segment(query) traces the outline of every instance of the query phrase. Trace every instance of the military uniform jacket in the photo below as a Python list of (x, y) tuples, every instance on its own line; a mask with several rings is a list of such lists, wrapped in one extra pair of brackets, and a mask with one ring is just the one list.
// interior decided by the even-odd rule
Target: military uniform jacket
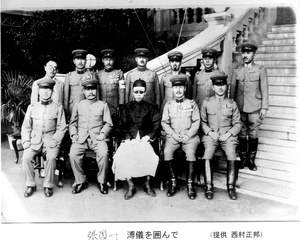
[[(170, 78), (174, 76), (172, 74), (170, 71), (169, 73), (165, 73), (161, 78), (160, 85), (161, 99), (164, 104), (165, 102), (173, 99), (174, 97), (172, 85)], [(187, 80), (185, 96), (186, 97), (190, 99), (192, 95), (191, 96), (192, 90), (192, 84), (189, 76), (187, 76), (188, 82)]]
[(78, 102), (84, 99), (85, 99), (83, 92), (83, 88), (81, 84), (81, 79), (84, 75), (84, 73), (80, 74), (76, 72), (78, 71), (74, 71), (67, 74), (65, 79), (64, 92), (64, 107), (66, 115), (67, 116), (71, 116), (73, 106)]
[(231, 97), (236, 101), (240, 111), (250, 113), (257, 111), (261, 109), (269, 109), (268, 90), (268, 82), (266, 68), (262, 66), (252, 63), (252, 67), (246, 68), (243, 64), (235, 69), (234, 69), (231, 86)]
[(155, 104), (160, 108), (161, 103), (160, 94), (160, 89), (158, 77), (156, 73), (146, 68), (144, 70), (140, 70), (136, 68), (127, 74), (126, 79), (126, 89), (125, 102), (133, 101), (134, 100), (132, 92), (132, 86), (134, 82), (138, 79), (141, 79), (145, 81), (147, 86), (147, 90), (146, 94), (143, 99), (145, 101)]
[[(98, 77), (100, 84), (99, 86), (100, 100), (105, 101), (106, 101), (109, 107), (111, 115), (112, 115), (118, 112), (117, 111), (119, 104), (125, 104), (125, 85), (123, 73), (121, 70), (113, 70), (108, 72), (103, 69), (103, 70), (99, 71), (98, 76)], [(123, 80), (124, 84), (119, 82)]]
[[(64, 102), (64, 82), (54, 77), (53, 80), (57, 83), (54, 85), (52, 97), (53, 102), (62, 104), (63, 106)], [(31, 96), (31, 104), (32, 104), (39, 101), (39, 96), (38, 89), (39, 91), (38, 83), (47, 77), (44, 77), (33, 82)]]
[(147, 135), (153, 140), (157, 135), (161, 120), (160, 115), (155, 105), (144, 101), (138, 102), (134, 101), (130, 101), (124, 106), (120, 107), (120, 126), (121, 134), (123, 139), (132, 139), (136, 138), (138, 131), (141, 138)]
[(201, 104), (206, 97), (210, 97), (214, 96), (214, 92), (212, 89), (212, 82), (210, 78), (211, 76), (220, 74), (224, 74), (223, 72), (216, 69), (214, 69), (210, 72), (200, 71), (199, 70), (196, 74), (194, 78), (193, 94), (193, 98), (197, 103), (200, 110)]
[(185, 99), (180, 104), (173, 99), (172, 101), (168, 101), (164, 107), (161, 124), (163, 129), (167, 135), (172, 136), (170, 135), (175, 134), (188, 135), (191, 139), (198, 134), (198, 130), (200, 126), (200, 116), (199, 109), (195, 101), (189, 99)]
[(93, 142), (97, 144), (96, 138), (101, 132), (107, 137), (113, 126), (109, 109), (107, 103), (99, 100), (92, 101), (85, 99), (75, 104), (73, 110), (69, 126), (70, 138), (73, 135), (78, 135), (78, 143), (83, 144), (89, 136)]
[(232, 100), (225, 97), (223, 100), (217, 100), (215, 96), (210, 98), (206, 98), (202, 103), (200, 111), (201, 115), (201, 128), (206, 136), (210, 131), (216, 132), (221, 135), (230, 132), (234, 137), (240, 132), (241, 126), (240, 117), (240, 113), (236, 103)]
[(52, 140), (56, 140), (59, 145), (61, 143), (67, 128), (66, 124), (64, 111), (62, 105), (51, 101), (48, 105), (44, 105), (39, 102), (29, 105), (22, 126), (21, 134), (23, 143), (26, 141), (30, 141), (31, 145), (30, 147), (35, 150), (39, 150), (43, 144), (47, 148)]

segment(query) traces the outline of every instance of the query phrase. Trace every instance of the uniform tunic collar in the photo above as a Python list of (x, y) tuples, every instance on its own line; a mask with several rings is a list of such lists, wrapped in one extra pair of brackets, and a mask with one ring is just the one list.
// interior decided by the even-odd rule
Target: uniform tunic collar
[(48, 105), (53, 101), (51, 99), (47, 101), (41, 101), (41, 104), (44, 105)]
[(85, 73), (85, 70), (76, 70), (77, 72), (77, 74), (81, 74)]
[(181, 103), (186, 99), (184, 97), (180, 99), (177, 99), (175, 98), (176, 103)]

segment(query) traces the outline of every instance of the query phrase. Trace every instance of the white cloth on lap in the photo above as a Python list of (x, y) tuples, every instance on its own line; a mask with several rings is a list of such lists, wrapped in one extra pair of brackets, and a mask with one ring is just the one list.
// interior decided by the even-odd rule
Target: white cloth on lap
[(117, 150), (113, 158), (112, 170), (115, 175), (115, 180), (123, 180), (130, 179), (133, 177), (141, 177), (149, 175), (154, 177), (155, 175), (159, 160), (159, 157), (155, 153), (152, 147), (149, 142), (142, 141), (138, 139), (135, 139), (130, 141), (126, 141), (125, 143), (121, 143), (120, 147)]

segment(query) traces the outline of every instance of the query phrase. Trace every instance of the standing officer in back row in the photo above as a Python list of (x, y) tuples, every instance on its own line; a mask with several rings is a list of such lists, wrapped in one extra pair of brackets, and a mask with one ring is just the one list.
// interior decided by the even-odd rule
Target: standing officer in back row
[(215, 63), (216, 65), (217, 55), (217, 51), (213, 48), (209, 48), (209, 47), (202, 50), (202, 56), (204, 67), (205, 69), (202, 71), (198, 71), (195, 76), (194, 80), (193, 93), (193, 99), (197, 102), (199, 109), (200, 109), (202, 101), (207, 97), (209, 97), (214, 96), (214, 92), (212, 89), (212, 82), (210, 78), (212, 75), (223, 74), (225, 74), (224, 73), (214, 68)]
[(213, 199), (213, 177), (211, 167), (211, 160), (218, 145), (225, 151), (227, 158), (227, 189), (230, 199), (235, 200), (237, 199), (237, 195), (235, 189), (238, 172), (238, 168), (236, 158), (236, 148), (238, 144), (237, 136), (240, 131), (241, 126), (240, 121), (240, 113), (236, 104), (233, 100), (226, 98), (227, 86), (227, 75), (218, 74), (210, 77), (213, 84), (213, 90), (216, 94), (212, 97), (207, 97), (202, 103), (200, 111), (201, 115), (201, 127), (204, 133), (201, 138), (205, 148), (203, 159), (205, 162), (204, 179), (205, 177), (205, 195), (207, 199)]
[(180, 146), (185, 153), (188, 164), (187, 177), (187, 191), (189, 199), (195, 199), (196, 195), (196, 191), (194, 186), (196, 157), (196, 153), (197, 147), (200, 142), (198, 132), (200, 125), (200, 118), (199, 109), (195, 101), (185, 98), (184, 94), (186, 90), (187, 77), (183, 74), (171, 77), (171, 82), (173, 87), (174, 99), (165, 104), (163, 112), (161, 125), (166, 134), (166, 140), (164, 150), (164, 160), (168, 163), (171, 180), (171, 184), (167, 192), (167, 197), (173, 196), (179, 189), (177, 182), (176, 174), (174, 172), (174, 166), (173, 161), (174, 153)]
[(73, 62), (75, 66), (75, 71), (73, 71), (67, 74), (65, 79), (64, 92), (64, 104), (65, 114), (68, 122), (70, 118), (71, 117), (72, 109), (75, 104), (76, 103), (81, 100), (84, 99), (83, 90), (82, 86), (81, 81), (86, 71), (85, 64), (86, 66), (86, 61), (87, 51), (82, 49), (78, 49), (73, 51), (72, 50)]
[(100, 89), (100, 100), (107, 102), (110, 112), (114, 126), (114, 130), (116, 130), (118, 123), (118, 115), (119, 105), (125, 104), (125, 83), (123, 74), (122, 70), (114, 69), (115, 57), (115, 51), (111, 49), (105, 49), (101, 51), (102, 58), (102, 62), (104, 66), (104, 69), (100, 70), (98, 74), (98, 78), (100, 83), (99, 91)]
[(267, 72), (265, 66), (254, 64), (254, 56), (258, 47), (254, 41), (248, 41), (240, 45), (243, 64), (234, 69), (231, 85), (231, 96), (236, 102), (239, 108), (241, 115), (242, 128), (239, 137), (239, 146), (241, 163), (241, 168), (248, 166), (250, 170), (257, 170), (257, 167), (255, 163), (255, 159), (258, 145), (258, 134), (259, 128), (266, 116), (269, 105)]
[(160, 90), (159, 82), (157, 74), (151, 70), (147, 68), (147, 64), (148, 60), (149, 50), (145, 48), (139, 48), (134, 51), (135, 55), (135, 60), (137, 64), (137, 68), (131, 71), (127, 74), (125, 82), (126, 82), (126, 89), (125, 102), (133, 101), (134, 99), (132, 92), (132, 86), (135, 80), (136, 80), (140, 79), (145, 81), (147, 86), (147, 92), (143, 100), (153, 104), (156, 104), (159, 111), (161, 105)]
[[(166, 102), (170, 100), (173, 100), (174, 97), (172, 85), (170, 79), (174, 76), (181, 74), (181, 67), (183, 55), (181, 52), (177, 51), (172, 51), (168, 53), (168, 57), (171, 71), (162, 75), (160, 83), (160, 89), (161, 95), (162, 105), (161, 109), (163, 110), (163, 107)], [(192, 86), (189, 75), (188, 77), (187, 75), (187, 83), (186, 92), (185, 96), (190, 99), (192, 98)]]

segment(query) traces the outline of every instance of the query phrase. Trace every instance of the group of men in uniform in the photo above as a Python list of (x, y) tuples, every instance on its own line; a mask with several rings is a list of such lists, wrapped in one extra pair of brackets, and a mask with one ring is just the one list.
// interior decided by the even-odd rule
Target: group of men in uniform
[[(98, 72), (92, 72), (85, 69), (87, 50), (76, 50), (72, 51), (75, 70), (66, 75), (64, 83), (55, 78), (57, 71), (57, 65), (53, 60), (46, 63), (45, 69), (46, 73), (45, 77), (33, 82), (31, 104), (28, 108), (22, 128), (22, 140), (24, 148), (23, 165), (26, 177), (26, 186), (25, 197), (31, 196), (36, 189), (32, 160), (37, 153), (43, 152), (46, 156), (45, 167), (44, 192), (47, 197), (53, 196), (53, 188), (55, 161), (68, 126), (68, 136), (71, 141), (69, 157), (75, 180), (71, 193), (76, 194), (87, 188), (87, 182), (82, 165), (84, 152), (89, 148), (95, 151), (99, 171), (97, 176), (101, 194), (108, 194), (107, 177), (109, 168), (107, 139), (110, 134), (118, 135), (118, 113), (119, 107), (133, 100), (133, 83), (137, 80), (143, 80), (146, 85), (143, 100), (154, 105), (161, 114), (161, 134), (165, 135), (164, 153), (164, 162), (168, 164), (170, 183), (166, 196), (173, 196), (179, 189), (174, 168), (174, 153), (180, 146), (185, 153), (188, 164), (187, 177), (187, 194), (190, 199), (195, 199), (196, 193), (194, 183), (196, 171), (196, 151), (201, 139), (205, 149), (203, 158), (205, 165), (205, 196), (208, 200), (213, 198), (213, 183), (211, 163), (216, 147), (220, 145), (225, 152), (228, 160), (227, 171), (227, 189), (230, 199), (238, 199), (235, 189), (238, 173), (238, 169), (247, 166), (252, 170), (256, 170), (255, 159), (258, 141), (258, 129), (266, 115), (268, 107), (268, 82), (265, 68), (254, 63), (253, 59), (257, 48), (256, 43), (250, 41), (240, 44), (243, 64), (235, 69), (231, 82), (227, 83), (227, 75), (215, 68), (218, 54), (214, 48), (207, 48), (202, 51), (204, 70), (196, 72), (193, 83), (190, 76), (181, 72), (183, 54), (178, 51), (173, 51), (168, 54), (171, 72), (162, 75), (160, 82), (155, 72), (147, 68), (149, 50), (145, 48), (139, 48), (135, 50), (135, 60), (138, 67), (128, 73), (125, 79), (122, 70), (114, 69), (115, 51), (111, 49), (106, 49), (101, 52), (104, 69)], [(236, 158), (236, 148), (239, 144), (241, 166), (238, 166)], [(230, 83), (230, 100), (227, 96), (227, 87)]]

